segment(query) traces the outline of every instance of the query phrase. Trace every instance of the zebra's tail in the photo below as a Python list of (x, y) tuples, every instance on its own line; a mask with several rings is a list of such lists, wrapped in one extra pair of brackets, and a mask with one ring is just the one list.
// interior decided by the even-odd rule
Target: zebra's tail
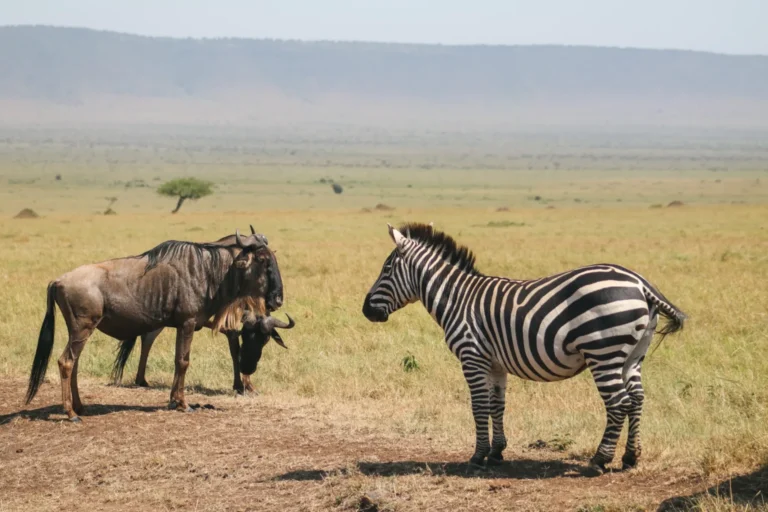
[(644, 293), (649, 304), (656, 307), (660, 315), (667, 320), (665, 324), (657, 333), (661, 335), (659, 343), (668, 335), (681, 331), (684, 327), (685, 320), (688, 318), (686, 314), (676, 306), (669, 301), (664, 295), (648, 282), (644, 282)]

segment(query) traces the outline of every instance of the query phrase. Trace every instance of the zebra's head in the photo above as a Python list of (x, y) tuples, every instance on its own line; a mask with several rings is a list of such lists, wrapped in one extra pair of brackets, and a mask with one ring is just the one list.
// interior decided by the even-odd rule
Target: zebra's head
[(419, 300), (417, 284), (413, 276), (413, 268), (408, 262), (409, 249), (416, 245), (416, 241), (410, 239), (407, 232), (405, 235), (388, 224), (389, 234), (395, 245), (395, 248), (385, 261), (378, 278), (366, 296), (363, 306), (363, 313), (367, 319), (373, 322), (386, 322), (390, 314), (409, 304)]

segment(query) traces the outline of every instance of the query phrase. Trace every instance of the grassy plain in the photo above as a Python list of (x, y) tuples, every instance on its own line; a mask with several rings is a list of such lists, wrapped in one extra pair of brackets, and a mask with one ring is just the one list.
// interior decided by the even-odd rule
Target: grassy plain
[[(111, 149), (120, 156), (105, 157), (89, 147), (66, 151), (52, 143), (39, 143), (38, 149), (7, 142), (0, 163), (0, 247), (0, 377), (18, 379), (28, 373), (44, 311), (46, 282), (81, 264), (138, 253), (166, 239), (211, 240), (253, 224), (277, 250), (287, 294), (283, 311), (297, 319), (297, 327), (283, 336), (291, 350), (268, 346), (254, 380), (264, 400), (281, 403), (315, 403), (363, 431), (372, 425), (405, 438), (420, 437), (471, 454), (474, 436), (468, 393), (456, 361), (443, 345), (440, 331), (420, 305), (409, 306), (382, 325), (371, 324), (361, 315), (362, 300), (391, 248), (385, 223), (430, 221), (474, 250), (482, 272), (521, 278), (542, 276), (587, 263), (616, 262), (638, 271), (654, 283), (691, 318), (682, 334), (668, 338), (645, 362), (643, 375), (647, 398), (642, 427), (644, 450), (641, 474), (715, 482), (762, 468), (768, 463), (768, 245), (768, 176), (760, 156), (752, 169), (718, 170), (699, 168), (670, 170), (582, 169), (425, 168), (415, 159), (412, 166), (358, 168), (339, 157), (320, 163), (316, 148), (308, 164), (249, 161), (241, 165), (168, 160), (155, 150), (138, 149), (135, 162), (124, 155), (129, 149)], [(505, 422), (512, 454), (540, 439), (564, 451), (566, 457), (584, 461), (594, 452), (604, 424), (604, 410), (588, 373), (568, 381), (543, 385), (510, 378)], [(207, 331), (196, 334), (187, 384), (200, 390), (228, 390), (231, 384), (229, 355), (224, 337), (213, 339)], [(184, 206), (178, 215), (168, 213), (175, 203), (154, 193), (158, 180), (186, 174), (203, 176), (220, 184), (214, 196)], [(99, 332), (89, 340), (80, 362), (80, 373), (90, 378), (81, 387), (107, 382), (116, 342)], [(169, 386), (173, 371), (173, 333), (169, 330), (157, 341), (149, 360), (148, 381)], [(707, 510), (753, 508), (727, 497), (699, 499), (697, 507)], [(584, 511), (631, 507), (633, 503), (587, 503)], [(34, 208), (43, 218), (24, 220), (11, 217), (23, 207)], [(66, 330), (59, 321), (53, 359), (63, 350)], [(107, 206), (104, 197), (118, 197), (115, 216), (96, 215)], [(335, 195), (324, 177), (344, 184), (344, 194)], [(419, 368), (405, 372), (401, 361), (411, 355)], [(48, 386), (58, 386), (56, 363), (52, 361)], [(133, 354), (125, 379), (134, 375), (139, 354)], [(50, 163), (43, 170), (36, 159), (48, 154)], [(379, 202), (395, 209), (384, 211), (374, 209)], [(685, 203), (682, 207), (666, 207), (673, 199)], [(148, 187), (124, 185), (141, 179)], [(19, 407), (25, 389), (18, 388)]]

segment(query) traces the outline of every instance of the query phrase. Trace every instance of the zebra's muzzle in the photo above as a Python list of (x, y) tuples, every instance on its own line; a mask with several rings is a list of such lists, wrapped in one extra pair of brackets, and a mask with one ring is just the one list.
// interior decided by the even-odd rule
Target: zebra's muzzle
[(362, 311), (364, 315), (369, 321), (374, 322), (386, 322), (388, 318), (388, 314), (384, 308), (380, 308), (372, 306), (370, 300), (372, 294), (368, 294), (365, 299), (363, 306)]

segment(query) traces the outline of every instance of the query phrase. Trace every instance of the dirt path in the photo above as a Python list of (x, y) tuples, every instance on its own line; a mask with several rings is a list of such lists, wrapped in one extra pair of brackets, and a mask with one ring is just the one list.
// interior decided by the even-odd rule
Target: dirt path
[(129, 510), (409, 510), (571, 510), (598, 505), (620, 509), (630, 506), (651, 509), (670, 497), (689, 495), (706, 488), (705, 483), (689, 475), (654, 474), (640, 470), (591, 478), (581, 475), (586, 461), (569, 460), (551, 451), (508, 449), (506, 464), (491, 471), (475, 471), (463, 464), (469, 448), (447, 450), (426, 437), (396, 437), (373, 424), (351, 430), (338, 420), (344, 413), (303, 404), (278, 404), (263, 398), (237, 399), (227, 395), (189, 394), (190, 402), (211, 406), (188, 415), (164, 410), (168, 391), (110, 387), (93, 381), (80, 384), (87, 413), (81, 426), (63, 423), (56, 382), (47, 383), (29, 410), (18, 412), (25, 381), (0, 379), (0, 510)]

